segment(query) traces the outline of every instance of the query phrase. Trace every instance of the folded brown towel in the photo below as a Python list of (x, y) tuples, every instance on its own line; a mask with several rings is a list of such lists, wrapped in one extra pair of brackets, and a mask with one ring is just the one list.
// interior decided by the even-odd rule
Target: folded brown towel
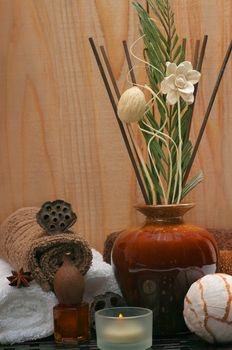
[(215, 238), (217, 242), (218, 246), (220, 250), (231, 250), (232, 248), (232, 229), (217, 229), (207, 228), (207, 229)]
[(219, 272), (220, 272), (232, 275), (232, 251), (230, 250), (220, 250), (219, 268)]
[(214, 229), (208, 228), (207, 230), (214, 236), (217, 242), (219, 250), (219, 265), (218, 272), (224, 273), (232, 275), (232, 229)]
[(92, 259), (92, 253), (88, 244), (84, 238), (79, 235), (69, 231), (65, 233), (49, 235), (46, 232), (36, 221), (36, 215), (40, 208), (32, 207), (28, 207), (19, 209), (8, 217), (0, 226), (0, 257), (10, 263), (12, 267), (17, 270), (22, 267), (27, 271), (31, 271), (36, 281), (41, 285), (44, 290), (48, 290), (52, 289), (54, 275), (57, 269), (61, 266), (64, 253), (70, 252), (75, 265), (78, 267), (82, 274), (86, 273), (91, 265)]

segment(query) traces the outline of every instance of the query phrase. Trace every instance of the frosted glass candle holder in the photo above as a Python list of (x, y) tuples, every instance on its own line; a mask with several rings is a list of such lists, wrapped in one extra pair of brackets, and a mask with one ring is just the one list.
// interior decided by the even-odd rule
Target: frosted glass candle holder
[(152, 345), (152, 311), (148, 309), (136, 307), (119, 307), (115, 308), (102, 309), (96, 312), (95, 316), (97, 339), (97, 345), (99, 349), (104, 350), (144, 350), (150, 348)]

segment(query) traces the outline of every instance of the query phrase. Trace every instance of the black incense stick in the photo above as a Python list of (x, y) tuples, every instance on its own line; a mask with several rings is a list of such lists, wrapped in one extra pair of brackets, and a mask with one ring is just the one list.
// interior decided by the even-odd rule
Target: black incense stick
[[(113, 86), (114, 87), (115, 93), (119, 101), (121, 95), (115, 79), (110, 63), (105, 50), (104, 47), (105, 46), (100, 46), (100, 48), (105, 64), (109, 75)], [(143, 167), (135, 145), (135, 143), (128, 124), (126, 124), (126, 128), (130, 138), (131, 144), (132, 142), (133, 149), (137, 158), (137, 159), (138, 162), (141, 170)], [(143, 178), (142, 176), (141, 178)]]
[(127, 43), (124, 39), (123, 44), (124, 50), (126, 57), (128, 66), (130, 73), (131, 79), (133, 84), (136, 84), (136, 81), (134, 73), (132, 64), (130, 56), (129, 51), (127, 44)]
[(197, 67), (197, 69), (200, 73), (201, 71), (203, 62), (205, 54), (206, 47), (208, 39), (208, 35), (204, 35), (202, 46), (199, 59)]
[(100, 46), (100, 48), (105, 64), (113, 86), (117, 97), (119, 101), (121, 95), (119, 90), (115, 79), (113, 73), (112, 69), (110, 65), (110, 63), (108, 59), (107, 55), (103, 46)]
[(146, 0), (146, 11), (149, 15), (150, 9), (150, 8), (148, 0)]
[[(207, 35), (204, 35), (204, 37), (201, 49), (199, 60), (198, 61), (199, 49), (200, 41), (198, 40), (196, 41), (194, 53), (194, 63), (193, 67), (199, 71), (200, 73), (202, 68), (206, 48), (208, 37)], [(195, 88), (194, 95), (194, 100), (193, 104), (189, 107), (190, 111), (189, 118), (188, 127), (188, 131), (186, 134), (186, 139), (188, 139), (190, 134), (191, 129), (192, 121), (194, 110), (195, 104), (198, 88), (198, 83)], [(185, 184), (186, 180), (185, 181), (184, 179), (183, 184)]]
[(232, 48), (232, 41), (231, 41), (225, 56), (216, 82), (209, 102), (203, 121), (196, 141), (186, 172), (184, 178), (184, 183), (186, 183), (188, 177), (190, 172), (197, 152), (203, 135), (204, 133), (207, 122), (210, 115), (211, 110), (213, 106), (218, 89), (225, 70), (228, 61), (231, 54)]
[(200, 40), (196, 40), (194, 51), (193, 67), (195, 69), (197, 69), (198, 63), (199, 50), (200, 46)]
[(184, 53), (185, 55), (186, 53), (186, 49), (187, 39), (185, 38), (183, 38), (182, 43), (182, 50)]
[(93, 38), (89, 38), (89, 40), (93, 53), (104, 83), (106, 89), (113, 109), (120, 129), (122, 136), (124, 141), (131, 161), (136, 175), (136, 177), (143, 195), (145, 203), (150, 205), (149, 200), (146, 191), (135, 160), (128, 139), (123, 125), (117, 114), (117, 107), (109, 84), (103, 67), (99, 56), (94, 42)]

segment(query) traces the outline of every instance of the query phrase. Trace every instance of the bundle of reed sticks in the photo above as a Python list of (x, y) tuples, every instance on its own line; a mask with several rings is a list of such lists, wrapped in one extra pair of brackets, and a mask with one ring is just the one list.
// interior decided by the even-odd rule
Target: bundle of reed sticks
[[(120, 98), (121, 95), (118, 87), (104, 46), (100, 46), (101, 57), (100, 55), (93, 38), (91, 37), (89, 41), (101, 76), (109, 98), (117, 121), (129, 156), (134, 169), (139, 186), (146, 204), (152, 204), (150, 201), (141, 171), (141, 162), (135, 142), (132, 130), (128, 124), (124, 125), (117, 115), (117, 102)], [(192, 167), (204, 133), (212, 108), (214, 104), (221, 81), (231, 54), (232, 48), (232, 40), (231, 40), (226, 52), (213, 89), (202, 123), (197, 136), (187, 168), (183, 178), (183, 185), (186, 183)], [(201, 72), (204, 60), (208, 38), (205, 34), (202, 41), (202, 44), (200, 40), (196, 40), (195, 44), (193, 62), (193, 68)], [(136, 80), (127, 43), (124, 39), (122, 43), (132, 82), (136, 86)], [(188, 129), (188, 137), (190, 132), (198, 88), (197, 85), (194, 94), (194, 103), (188, 107), (192, 110), (190, 110), (190, 115)], [(187, 40), (184, 38), (182, 41), (182, 50), (186, 49)], [(149, 13), (149, 7), (147, 2), (147, 10)]]

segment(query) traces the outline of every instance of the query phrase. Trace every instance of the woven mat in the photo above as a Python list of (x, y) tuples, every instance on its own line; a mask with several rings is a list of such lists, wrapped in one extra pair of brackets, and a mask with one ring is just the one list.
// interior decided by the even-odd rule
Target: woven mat
[[(154, 344), (150, 349), (169, 350), (179, 349), (182, 350), (187, 350), (196, 349), (201, 350), (205, 349), (210, 350), (228, 349), (232, 350), (232, 344), (223, 346), (219, 345), (211, 345), (206, 343), (202, 341), (198, 338), (193, 335), (189, 335), (187, 336), (183, 336), (179, 338), (159, 339), (154, 340)], [(49, 350), (68, 349), (73, 350), (71, 349), (82, 350), (97, 350), (96, 341), (94, 340), (84, 343), (80, 344), (82, 345), (55, 344), (52, 338), (47, 340), (42, 340), (39, 342), (35, 342), (11, 345), (0, 345), (0, 349), (5, 350)]]

